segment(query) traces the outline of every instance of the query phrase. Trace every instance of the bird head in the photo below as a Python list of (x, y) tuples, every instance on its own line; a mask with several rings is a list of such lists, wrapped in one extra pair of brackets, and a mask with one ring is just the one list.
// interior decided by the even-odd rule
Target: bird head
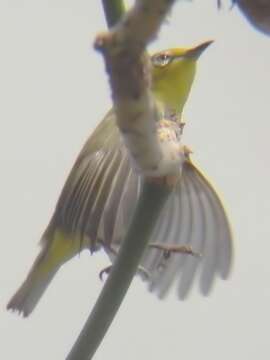
[(151, 56), (152, 70), (152, 90), (159, 104), (163, 110), (166, 109), (178, 114), (181, 114), (191, 88), (195, 76), (197, 60), (205, 49), (213, 42), (211, 41), (207, 41), (192, 48), (174, 48), (161, 51)]

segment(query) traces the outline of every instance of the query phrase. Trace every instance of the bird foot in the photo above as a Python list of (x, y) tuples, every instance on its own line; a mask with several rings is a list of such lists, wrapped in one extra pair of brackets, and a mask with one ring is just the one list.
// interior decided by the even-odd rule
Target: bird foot
[(165, 259), (168, 259), (171, 255), (173, 253), (185, 254), (190, 255), (197, 257), (201, 257), (203, 255), (199, 253), (193, 251), (191, 246), (185, 245), (168, 245), (156, 243), (152, 243), (148, 245), (150, 246), (150, 247), (158, 249), (162, 251), (163, 251), (163, 255)]
[(112, 266), (111, 264), (110, 266), (108, 266), (102, 269), (99, 273), (99, 277), (102, 282), (103, 280), (104, 275), (108, 275), (110, 273)]
[[(113, 266), (114, 265), (109, 265), (100, 271), (99, 276), (100, 280), (103, 281), (103, 279), (104, 275), (108, 275), (110, 272)], [(138, 268), (138, 273), (142, 276), (144, 280), (148, 280), (150, 277), (150, 275), (148, 271), (144, 268), (140, 266)]]

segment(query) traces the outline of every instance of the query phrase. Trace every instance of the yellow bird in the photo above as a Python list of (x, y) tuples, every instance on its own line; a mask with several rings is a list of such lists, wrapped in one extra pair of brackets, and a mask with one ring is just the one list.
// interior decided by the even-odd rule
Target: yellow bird
[[(87, 141), (77, 159), (65, 184), (57, 204), (52, 218), (41, 240), (41, 250), (26, 279), (7, 305), (7, 308), (21, 313), (25, 316), (29, 315), (33, 310), (56, 273), (64, 263), (85, 248), (89, 249), (92, 253), (103, 247), (113, 261), (124, 238), (140, 195), (142, 180), (142, 176), (131, 166), (128, 153), (116, 123), (115, 114), (112, 109), (105, 117)], [(232, 237), (228, 220), (221, 201), (212, 186), (200, 171), (195, 167), (187, 153), (183, 168), (178, 170), (181, 177), (168, 199), (153, 231), (149, 243), (157, 244), (147, 248), (141, 262), (141, 267), (147, 275), (146, 280), (149, 285), (149, 289), (155, 291), (159, 297), (165, 296), (173, 283), (178, 282), (177, 290), (179, 298), (185, 298), (193, 282), (197, 268), (200, 268), (199, 288), (203, 294), (208, 294), (216, 274), (225, 279), (229, 273), (232, 257)], [(179, 121), (194, 79), (197, 59), (211, 42), (209, 41), (192, 48), (178, 48), (162, 51), (152, 56), (152, 91), (162, 111), (174, 115), (156, 125), (160, 128), (171, 132), (180, 144), (181, 129), (182, 125)], [(184, 255), (179, 249), (185, 252), (202, 254), (201, 257)]]

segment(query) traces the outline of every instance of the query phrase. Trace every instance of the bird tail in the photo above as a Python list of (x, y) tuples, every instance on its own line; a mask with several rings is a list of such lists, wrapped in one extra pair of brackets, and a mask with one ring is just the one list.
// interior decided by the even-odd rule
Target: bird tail
[(51, 281), (60, 267), (59, 264), (55, 264), (55, 262), (50, 261), (50, 257), (48, 253), (48, 247), (45, 243), (40, 253), (37, 257), (31, 269), (30, 270), (26, 279), (11, 299), (7, 305), (7, 309), (11, 310), (16, 311), (26, 317), (32, 312)]

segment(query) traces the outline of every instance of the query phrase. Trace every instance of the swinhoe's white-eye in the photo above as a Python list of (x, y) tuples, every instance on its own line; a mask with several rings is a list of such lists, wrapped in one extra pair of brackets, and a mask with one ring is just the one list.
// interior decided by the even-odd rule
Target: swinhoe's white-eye
[[(122, 137), (116, 125), (115, 113), (111, 109), (85, 144), (76, 161), (64, 186), (51, 220), (41, 239), (41, 250), (25, 280), (6, 307), (27, 316), (32, 312), (52, 279), (62, 265), (83, 249), (88, 248), (93, 253), (103, 246), (112, 261), (122, 242), (132, 218), (142, 187), (143, 177), (133, 167)], [(179, 298), (185, 298), (194, 281), (195, 275), (199, 275), (199, 284), (201, 292), (206, 295), (210, 290), (216, 275), (224, 279), (228, 276), (232, 259), (232, 236), (228, 220), (221, 201), (210, 183), (191, 161), (188, 153), (185, 162), (179, 171), (180, 177), (165, 205), (149, 240), (149, 244), (158, 244), (147, 248), (141, 262), (141, 267), (147, 275), (145, 278), (151, 291), (156, 292), (159, 297), (164, 297), (175, 281)], [(159, 106), (165, 111), (178, 115), (170, 119), (160, 121), (156, 126), (171, 132), (180, 141), (182, 124), (176, 119), (181, 119), (182, 111), (194, 79), (197, 59), (211, 42), (209, 41), (192, 48), (176, 48), (162, 51), (152, 56), (152, 90)], [(167, 257), (163, 249), (171, 249), (184, 246), (201, 256), (192, 256), (175, 251), (167, 251)], [(198, 268), (200, 273), (196, 274)]]

